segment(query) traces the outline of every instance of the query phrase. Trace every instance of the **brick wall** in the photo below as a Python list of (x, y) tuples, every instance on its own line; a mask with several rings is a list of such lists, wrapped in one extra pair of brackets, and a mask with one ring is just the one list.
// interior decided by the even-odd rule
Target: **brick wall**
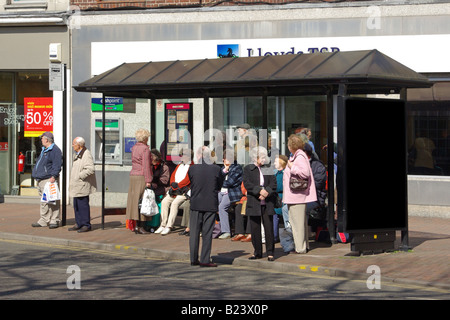
[[(109, 0), (71, 0), (71, 4), (76, 6), (83, 10), (113, 9), (120, 8), (130, 8), (134, 7), (141, 8), (153, 8), (176, 7), (217, 6), (221, 6), (232, 5), (230, 6), (242, 5), (275, 4), (292, 3), (299, 2), (294, 0), (125, 0), (121, 1)], [(342, 2), (342, 0), (307, 0), (304, 2)]]

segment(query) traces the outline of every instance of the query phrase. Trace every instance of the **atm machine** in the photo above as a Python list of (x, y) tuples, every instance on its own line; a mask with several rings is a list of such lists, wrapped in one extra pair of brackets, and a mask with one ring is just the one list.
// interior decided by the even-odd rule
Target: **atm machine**
[(115, 164), (122, 165), (123, 157), (123, 120), (118, 118), (109, 118), (105, 120), (105, 142), (103, 145), (102, 132), (102, 119), (93, 119), (92, 129), (93, 133), (91, 136), (93, 140), (92, 145), (94, 160), (96, 164), (102, 164), (102, 158), (103, 148), (105, 148), (105, 164)]

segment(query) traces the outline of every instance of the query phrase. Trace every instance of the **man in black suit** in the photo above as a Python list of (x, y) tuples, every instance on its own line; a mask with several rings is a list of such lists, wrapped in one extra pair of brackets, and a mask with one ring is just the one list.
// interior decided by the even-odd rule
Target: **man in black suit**
[[(204, 146), (197, 151), (197, 164), (191, 165), (188, 171), (188, 175), (191, 183), (190, 216), (190, 241), (189, 239), (191, 265), (199, 265), (202, 267), (216, 267), (218, 266), (210, 261), (212, 239), (212, 235), (218, 209), (218, 193), (222, 186), (222, 180), (220, 172), (220, 167), (214, 164), (211, 158), (211, 150)], [(200, 259), (198, 259), (200, 236), (200, 231), (202, 234), (202, 249)]]

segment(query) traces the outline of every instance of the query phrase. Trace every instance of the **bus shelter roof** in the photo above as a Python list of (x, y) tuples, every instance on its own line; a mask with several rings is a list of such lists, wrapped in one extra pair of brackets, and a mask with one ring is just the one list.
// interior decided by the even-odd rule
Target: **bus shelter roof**
[(256, 57), (247, 57), (132, 63), (125, 63), (81, 83), (73, 88), (80, 92), (100, 92), (109, 96), (154, 98), (186, 98), (266, 95), (271, 96), (337, 93), (340, 84), (345, 84), (348, 94), (397, 93), (403, 88), (424, 88), (433, 85), (427, 78), (377, 50), (356, 51), (325, 53), (274, 55)]

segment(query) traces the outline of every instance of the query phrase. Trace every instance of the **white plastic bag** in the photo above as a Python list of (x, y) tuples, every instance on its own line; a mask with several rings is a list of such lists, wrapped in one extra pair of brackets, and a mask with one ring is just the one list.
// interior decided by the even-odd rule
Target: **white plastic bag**
[(141, 204), (140, 213), (148, 217), (156, 215), (160, 212), (156, 203), (155, 196), (155, 195), (152, 189), (146, 188), (143, 195)]
[(42, 193), (41, 202), (54, 202), (61, 199), (61, 195), (58, 187), (57, 182), (51, 183), (52, 182), (47, 182), (44, 187), (44, 189)]

